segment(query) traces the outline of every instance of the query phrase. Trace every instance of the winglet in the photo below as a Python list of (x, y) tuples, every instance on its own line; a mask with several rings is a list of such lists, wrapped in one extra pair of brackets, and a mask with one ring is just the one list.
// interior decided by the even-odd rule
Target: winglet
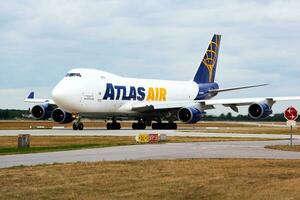
[(31, 91), (27, 98), (28, 99), (34, 99), (34, 93), (35, 92)]

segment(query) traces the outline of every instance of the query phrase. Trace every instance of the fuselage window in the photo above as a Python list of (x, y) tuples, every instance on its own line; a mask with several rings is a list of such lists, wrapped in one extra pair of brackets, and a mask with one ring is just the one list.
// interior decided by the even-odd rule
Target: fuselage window
[(79, 73), (67, 73), (66, 77), (81, 77), (81, 74)]

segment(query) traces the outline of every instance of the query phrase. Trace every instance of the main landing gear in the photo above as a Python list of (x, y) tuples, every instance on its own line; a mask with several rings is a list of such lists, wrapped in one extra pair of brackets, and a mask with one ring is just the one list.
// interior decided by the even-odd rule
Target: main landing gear
[(156, 130), (159, 129), (167, 129), (176, 130), (177, 128), (177, 124), (173, 122), (169, 122), (171, 123), (152, 123), (152, 129)]
[(82, 124), (79, 119), (78, 121), (73, 123), (73, 130), (83, 130), (84, 128), (83, 122)]
[[(169, 129), (173, 130), (177, 129), (177, 124), (173, 122), (165, 123), (159, 122), (157, 123), (152, 123), (152, 129), (156, 130), (159, 129)], [(142, 130), (146, 129), (146, 125), (147, 125), (151, 126), (151, 121), (146, 121), (146, 123), (144, 120), (140, 120), (136, 123), (132, 123), (132, 129), (135, 129)], [(148, 122), (149, 122), (150, 122), (149, 124)]]
[(113, 119), (112, 122), (113, 123), (107, 123), (106, 128), (107, 126), (107, 130), (119, 130), (121, 128), (121, 124), (115, 121), (117, 120)]
[(136, 123), (132, 123), (132, 129), (135, 129), (142, 130), (146, 129), (146, 123), (140, 120), (141, 121), (139, 121)]

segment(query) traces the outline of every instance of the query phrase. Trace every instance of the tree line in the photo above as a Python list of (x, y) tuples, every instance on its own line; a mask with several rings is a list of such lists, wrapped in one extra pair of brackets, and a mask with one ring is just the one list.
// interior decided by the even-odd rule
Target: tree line
[[(241, 115), (233, 116), (229, 111), (227, 114), (223, 114), (223, 113), (218, 116), (214, 115), (207, 115), (202, 119), (205, 121), (258, 121), (252, 119), (247, 115)], [(0, 109), (0, 120), (4, 120), (23, 119), (30, 114), (28, 110), (5, 109)], [(265, 119), (258, 120), (261, 121), (286, 121), (286, 120), (283, 115), (283, 113), (277, 113), (272, 116)]]
[(287, 120), (284, 117), (283, 113), (278, 113), (264, 119), (255, 120), (251, 118), (247, 115), (242, 115), (240, 114), (236, 116), (232, 116), (232, 115), (229, 111), (227, 114), (223, 114), (223, 113), (218, 116), (212, 115), (208, 115), (204, 117), (204, 120), (209, 121), (274, 121), (283, 122)]
[(22, 118), (22, 114), (27, 114), (28, 116), (29, 112), (28, 110), (24, 110), (8, 109), (0, 109), (0, 119), (3, 120), (20, 119)]

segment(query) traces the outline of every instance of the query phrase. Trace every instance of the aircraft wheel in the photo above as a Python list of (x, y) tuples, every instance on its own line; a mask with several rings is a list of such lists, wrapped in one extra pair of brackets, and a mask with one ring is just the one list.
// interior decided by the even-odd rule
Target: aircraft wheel
[(175, 123), (169, 123), (168, 125), (168, 129), (176, 130), (177, 128), (177, 124)]
[(178, 126), (177, 125), (175, 122), (173, 125), (173, 129), (175, 129), (176, 130)]
[(119, 123), (115, 123), (114, 127), (116, 127), (114, 128), (118, 130), (121, 129), (121, 124)]
[(137, 129), (137, 123), (132, 123), (132, 128), (133, 130)]
[(78, 123), (77, 128), (78, 126), (78, 130), (83, 130), (84, 128), (84, 127), (83, 123)]
[(119, 130), (121, 128), (121, 124), (116, 122), (114, 123), (107, 123), (107, 129), (110, 130)]
[(175, 123), (152, 123), (152, 129), (170, 129), (174, 130), (177, 129), (177, 124)]
[(160, 125), (159, 124), (161, 123), (152, 123), (152, 129), (156, 130), (159, 129), (160, 129)]
[(142, 122), (137, 122), (139, 123), (132, 123), (132, 129), (133, 129), (136, 130), (134, 129), (142, 130), (146, 129), (146, 124)]
[(78, 127), (76, 122), (74, 123), (73, 124), (73, 130), (78, 130)]
[(142, 130), (146, 129), (146, 124), (141, 122), (142, 123), (138, 123), (138, 128)]
[(111, 129), (111, 123), (107, 123), (106, 126), (108, 131), (109, 130)]

